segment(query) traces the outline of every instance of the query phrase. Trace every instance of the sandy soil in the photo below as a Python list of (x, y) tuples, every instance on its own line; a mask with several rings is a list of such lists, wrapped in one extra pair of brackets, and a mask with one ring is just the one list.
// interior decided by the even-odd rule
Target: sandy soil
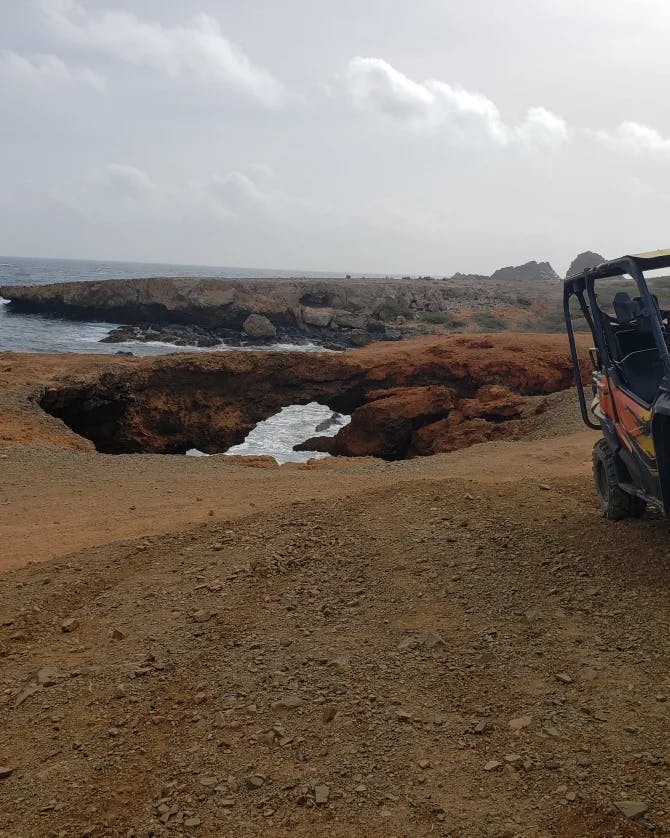
[(2, 460), (0, 622), (0, 836), (316, 836), (626, 836), (670, 832), (670, 675), (668, 614), (670, 579), (667, 526), (655, 516), (614, 524), (599, 517), (591, 484), (589, 456), (595, 435), (579, 430), (565, 397), (555, 397), (536, 439), (483, 445), (452, 454), (392, 464), (345, 460), (311, 468), (261, 469), (220, 461), (161, 456), (113, 456), (7, 447)]

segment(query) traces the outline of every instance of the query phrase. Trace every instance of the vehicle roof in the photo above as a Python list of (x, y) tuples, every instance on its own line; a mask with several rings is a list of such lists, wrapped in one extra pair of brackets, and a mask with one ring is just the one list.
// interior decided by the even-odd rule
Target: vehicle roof
[(670, 249), (662, 249), (643, 253), (626, 255), (614, 260), (604, 262), (596, 266), (587, 268), (566, 278), (565, 282), (566, 286), (578, 280), (590, 277), (595, 279), (621, 276), (621, 274), (627, 272), (631, 262), (635, 262), (642, 271), (670, 267)]

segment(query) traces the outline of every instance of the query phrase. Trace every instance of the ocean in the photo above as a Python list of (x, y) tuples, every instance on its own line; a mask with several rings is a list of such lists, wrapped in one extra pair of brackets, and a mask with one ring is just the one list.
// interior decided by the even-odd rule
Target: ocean
[[(0, 257), (0, 285), (37, 285), (58, 282), (168, 276), (238, 278), (343, 277), (343, 273), (172, 264), (30, 258)], [(108, 344), (99, 342), (119, 323), (69, 321), (62, 318), (36, 314), (19, 314), (10, 312), (5, 301), (0, 296), (0, 351), (51, 353), (88, 353), (111, 354), (121, 351), (130, 351), (139, 356), (151, 356), (184, 351), (213, 352), (246, 350), (242, 348), (223, 345), (210, 349), (194, 347), (178, 347), (162, 342), (147, 343), (133, 342)], [(305, 406), (286, 406), (281, 412), (258, 425), (242, 444), (230, 450), (231, 454), (269, 454), (280, 462), (304, 462), (313, 457), (328, 456), (318, 453), (293, 451), (291, 446), (317, 434), (316, 426), (333, 415), (329, 408), (313, 403)], [(278, 344), (266, 348), (276, 350), (323, 351), (320, 346)], [(342, 417), (339, 425), (335, 423), (320, 435), (334, 435), (349, 418)]]

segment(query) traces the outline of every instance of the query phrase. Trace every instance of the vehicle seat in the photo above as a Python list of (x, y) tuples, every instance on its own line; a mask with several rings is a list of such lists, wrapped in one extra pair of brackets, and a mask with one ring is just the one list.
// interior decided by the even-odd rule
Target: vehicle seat
[(632, 352), (623, 357), (617, 365), (625, 380), (628, 389), (648, 404), (652, 403), (656, 397), (663, 375), (663, 366), (657, 348), (653, 347)]
[(633, 300), (627, 292), (617, 292), (614, 297), (612, 303), (617, 320), (621, 323), (628, 323), (638, 317), (641, 313), (641, 306), (637, 299)]

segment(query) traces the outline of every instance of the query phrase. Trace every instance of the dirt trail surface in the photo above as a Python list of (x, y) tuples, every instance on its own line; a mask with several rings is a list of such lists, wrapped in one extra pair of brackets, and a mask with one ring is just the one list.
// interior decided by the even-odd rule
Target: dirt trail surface
[(595, 435), (578, 430), (570, 393), (553, 395), (527, 441), (490, 443), (448, 454), (394, 463), (346, 458), (307, 468), (251, 468), (238, 463), (158, 455), (109, 456), (59, 448), (55, 425), (45, 420), (49, 448), (7, 444), (1, 453), (0, 548), (5, 568), (29, 559), (36, 562), (0, 576), (0, 836), (21, 836), (431, 836), (626, 836), (670, 833), (670, 626), (670, 547), (666, 525), (654, 516), (614, 524), (599, 517), (591, 484), (589, 456)]
[[(287, 500), (306, 501), (336, 498), (350, 491), (365, 491), (386, 483), (414, 481), (424, 470), (427, 462), (381, 463), (373, 461), (335, 460), (313, 467), (289, 465), (276, 469), (242, 467), (224, 460), (142, 455), (112, 456), (14, 450), (1, 462), (0, 509), (0, 572), (63, 555), (76, 550), (123, 539), (163, 533), (211, 519), (228, 520), (274, 508)], [(550, 442), (506, 443), (478, 446), (456, 455), (441, 455), (426, 472), (437, 470), (440, 475), (464, 476), (479, 472), (485, 481), (503, 482), (545, 467), (546, 473), (577, 474), (590, 467), (591, 434), (581, 433)]]

